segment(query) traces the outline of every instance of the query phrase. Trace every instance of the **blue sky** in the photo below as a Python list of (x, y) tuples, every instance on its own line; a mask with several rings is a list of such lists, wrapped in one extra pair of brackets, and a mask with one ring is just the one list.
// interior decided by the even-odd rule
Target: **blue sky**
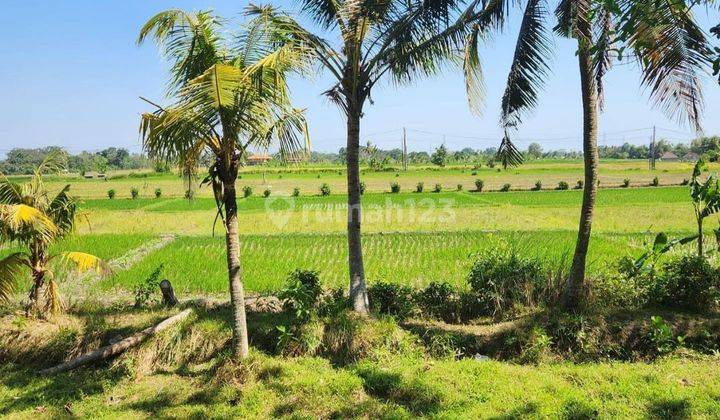
[[(0, 24), (0, 36), (3, 41), (0, 69), (0, 156), (10, 148), (61, 145), (73, 152), (116, 146), (140, 151), (137, 131), (139, 114), (149, 107), (137, 98), (141, 95), (162, 101), (167, 75), (167, 66), (152, 43), (139, 47), (134, 44), (139, 28), (154, 13), (172, 7), (194, 10), (209, 9), (239, 23), (244, 1), (141, 0), (109, 1), (66, 1), (4, 0)], [(467, 111), (462, 78), (458, 69), (449, 69), (442, 75), (407, 86), (377, 85), (373, 95), (374, 105), (368, 105), (362, 123), (362, 137), (384, 148), (399, 147), (402, 127), (408, 127), (409, 149), (429, 150), (445, 142), (452, 150), (464, 147), (483, 148), (498, 145), (501, 134), (498, 124), (499, 104), (513, 51), (518, 19), (516, 15), (510, 28), (482, 49), (487, 95), (484, 115), (478, 118)], [(539, 107), (516, 135), (519, 146), (524, 147), (532, 140), (537, 140), (546, 148), (580, 149), (582, 124), (577, 69), (572, 42), (555, 38), (557, 54), (552, 61), (552, 73), (542, 94)], [(606, 110), (600, 118), (601, 144), (648, 143), (650, 131), (642, 129), (656, 125), (662, 128), (658, 135), (677, 141), (686, 140), (692, 136), (687, 127), (679, 126), (651, 107), (639, 84), (638, 71), (631, 66), (617, 66), (606, 79)], [(312, 80), (292, 80), (295, 105), (307, 108), (313, 146), (316, 150), (333, 151), (343, 145), (345, 124), (338, 110), (319, 94), (332, 84), (328, 76), (320, 75)], [(704, 126), (706, 134), (720, 133), (720, 87), (710, 76), (705, 79), (706, 108)], [(706, 28), (720, 20), (715, 11), (713, 17), (699, 16)], [(295, 3), (279, 0), (272, 3), (293, 10)]]

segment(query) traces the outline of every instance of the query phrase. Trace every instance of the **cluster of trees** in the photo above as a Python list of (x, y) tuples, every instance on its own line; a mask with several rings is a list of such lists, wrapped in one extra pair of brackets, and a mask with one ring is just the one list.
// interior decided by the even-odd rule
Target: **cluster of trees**
[[(304, 114), (291, 106), (285, 81), (288, 73), (306, 74), (318, 64), (334, 79), (326, 94), (346, 119), (347, 141), (342, 155), (347, 167), (348, 213), (347, 219), (349, 294), (354, 311), (368, 313), (368, 299), (361, 242), (361, 156), (377, 165), (378, 150), (360, 147), (361, 119), (374, 87), (389, 82), (404, 84), (439, 72), (456, 60), (460, 50), (470, 109), (478, 111), (483, 91), (479, 52), (481, 43), (505, 27), (512, 8), (524, 6), (516, 48), (502, 99), (501, 126), (506, 131), (496, 155), (504, 167), (521, 164), (523, 156), (511, 141), (511, 135), (536, 104), (549, 69), (550, 55), (558, 45), (573, 45), (570, 52), (578, 59), (583, 124), (584, 192), (573, 262), (563, 291), (562, 308), (570, 312), (579, 309), (584, 301), (586, 260), (595, 204), (598, 158), (598, 111), (603, 108), (604, 78), (614, 61), (633, 56), (654, 102), (672, 117), (683, 117), (698, 131), (702, 91), (698, 76), (710, 68), (715, 54), (689, 10), (693, 6), (681, 0), (673, 2), (562, 0), (548, 4), (536, 0), (514, 3), (503, 1), (343, 1), (301, 0), (300, 9), (315, 25), (316, 30), (308, 30), (292, 16), (269, 6), (249, 6), (245, 13), (252, 18), (239, 37), (227, 38), (222, 35), (221, 19), (208, 12), (188, 13), (178, 9), (162, 12), (149, 20), (140, 33), (140, 42), (152, 36), (172, 62), (170, 97), (172, 104), (143, 115), (141, 133), (149, 155), (186, 165), (205, 151), (216, 157), (208, 175), (226, 231), (228, 275), (233, 314), (234, 352), (243, 359), (249, 352), (240, 261), (236, 196), (237, 171), (250, 146), (265, 146), (274, 141), (280, 145), (282, 155), (301, 145), (306, 131)], [(443, 146), (429, 160), (442, 164), (449, 155)], [(550, 38), (551, 30), (573, 43), (553, 44)]]
[[(701, 137), (692, 141), (689, 145), (684, 143), (673, 144), (667, 140), (661, 139), (655, 144), (654, 151), (655, 157), (658, 158), (667, 152), (671, 152), (681, 158), (687, 154), (692, 152), (700, 156), (705, 156), (714, 161), (720, 153), (720, 137), (715, 136), (709, 137)], [(645, 159), (650, 157), (650, 149), (649, 145), (643, 145), (637, 146), (626, 143), (620, 146), (601, 146), (599, 149), (600, 157), (604, 158), (621, 159)]]
[[(444, 144), (430, 153), (423, 151), (414, 151), (408, 152), (408, 164), (435, 164), (439, 166), (444, 166), (450, 164), (471, 164), (479, 166), (493, 166), (499, 149), (492, 147), (481, 150), (468, 147), (455, 151), (448, 149)], [(655, 157), (659, 158), (666, 152), (671, 151), (681, 158), (690, 152), (716, 160), (720, 152), (720, 137), (715, 136), (695, 138), (690, 144), (682, 143), (673, 143), (661, 138), (655, 145)], [(398, 148), (387, 150), (380, 149), (370, 143), (360, 147), (360, 163), (380, 169), (387, 165), (398, 165), (402, 163), (403, 155), (402, 150)], [(609, 159), (646, 159), (650, 157), (650, 146), (625, 143), (619, 146), (598, 146), (598, 153), (600, 158)], [(529, 144), (527, 149), (520, 151), (524, 160), (551, 159), (578, 159), (583, 157), (582, 152), (573, 150), (544, 150), (540, 143), (534, 142)], [(328, 153), (312, 152), (310, 161), (339, 164), (345, 164), (346, 149), (341, 147), (338, 153)]]
[(11, 175), (30, 175), (50, 156), (55, 156), (54, 159), (59, 159), (62, 166), (69, 171), (83, 174), (90, 171), (105, 172), (109, 170), (132, 169), (143, 169), (153, 167), (153, 163), (143, 154), (133, 154), (123, 148), (112, 147), (96, 152), (90, 152), (84, 151), (75, 155), (69, 153), (60, 147), (51, 146), (42, 148), (13, 148), (7, 154), (5, 160), (0, 161), (0, 173)]

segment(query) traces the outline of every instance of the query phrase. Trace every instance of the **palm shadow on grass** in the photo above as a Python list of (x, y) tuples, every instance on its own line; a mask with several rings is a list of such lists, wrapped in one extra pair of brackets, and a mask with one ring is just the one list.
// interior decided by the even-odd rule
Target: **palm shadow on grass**
[(82, 370), (45, 377), (38, 378), (37, 372), (31, 369), (15, 370), (8, 366), (7, 368), (0, 368), (0, 383), (10, 389), (22, 390), (22, 394), (7, 402), (0, 407), (0, 416), (41, 406), (49, 405), (54, 408), (60, 409), (67, 404), (77, 402), (90, 395), (101, 394), (107, 389), (119, 383), (123, 378), (123, 374), (119, 370), (93, 369)]
[(648, 418), (653, 419), (661, 419), (680, 420), (692, 418), (691, 411), (691, 404), (686, 398), (675, 398), (671, 399), (661, 399), (650, 402), (647, 409)]
[(400, 375), (396, 373), (382, 371), (375, 366), (364, 366), (357, 369), (355, 372), (363, 381), (363, 387), (368, 394), (378, 399), (396, 404), (405, 408), (414, 415), (429, 415), (438, 412), (441, 407), (442, 401), (442, 397), (438, 391), (423, 383), (417, 380), (408, 381)]

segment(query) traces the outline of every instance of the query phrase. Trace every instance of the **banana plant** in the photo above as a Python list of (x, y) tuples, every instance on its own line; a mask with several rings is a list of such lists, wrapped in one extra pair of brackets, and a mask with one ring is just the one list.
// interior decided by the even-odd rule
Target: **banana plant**
[(670, 240), (666, 233), (661, 232), (656, 235), (651, 248), (637, 259), (633, 263), (635, 271), (640, 271), (647, 267), (651, 269), (660, 257), (678, 245), (683, 245), (691, 242), (697, 239), (699, 235), (691, 235), (686, 237)]
[(51, 246), (73, 232), (77, 206), (76, 200), (68, 194), (70, 186), (66, 186), (53, 198), (44, 186), (43, 177), (45, 173), (56, 171), (62, 168), (62, 156), (58, 153), (53, 153), (47, 157), (35, 171), (28, 183), (21, 185), (11, 182), (7, 177), (0, 175), (0, 243), (7, 243), (20, 249), (0, 259), (0, 303), (7, 302), (15, 292), (19, 283), (29, 273), (32, 279), (26, 313), (35, 308), (44, 313), (49, 312), (55, 315), (61, 308), (58, 287), (51, 264), (54, 260), (73, 265), (80, 271), (96, 270), (100, 272), (107, 270), (104, 262), (94, 255), (81, 252), (69, 252), (51, 253)]
[[(707, 165), (702, 158), (697, 161), (694, 167), (690, 184), (690, 193), (694, 209), (697, 225), (698, 256), (703, 257), (704, 253), (703, 246), (703, 223), (704, 219), (720, 211), (720, 181), (716, 173), (711, 173), (704, 182), (700, 179), (702, 172), (707, 171)], [(716, 229), (715, 234), (716, 238), (720, 238), (720, 229)]]

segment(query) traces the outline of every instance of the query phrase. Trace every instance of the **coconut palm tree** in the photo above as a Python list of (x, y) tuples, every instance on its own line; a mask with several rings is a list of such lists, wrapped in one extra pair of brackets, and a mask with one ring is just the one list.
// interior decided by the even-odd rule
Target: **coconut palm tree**
[(361, 241), (361, 187), (359, 165), (361, 120), (366, 102), (372, 103), (371, 94), (377, 83), (385, 79), (400, 84), (414, 81), (421, 77), (436, 74), (449, 64), (457, 62), (462, 66), (465, 75), (470, 109), (479, 113), (482, 96), (482, 75), (478, 52), (478, 44), (486, 33), (504, 21), (508, 5), (507, 0), (442, 0), (430, 2), (422, 0), (301, 0), (301, 12), (312, 20), (320, 29), (319, 33), (311, 32), (285, 13), (274, 12), (274, 25), (281, 32), (293, 35), (333, 78), (334, 84), (324, 94), (339, 107), (346, 119), (346, 153), (348, 204), (347, 230), (348, 234), (349, 295), (354, 309), (362, 313), (369, 311)]
[(80, 252), (51, 253), (51, 246), (70, 234), (74, 229), (77, 201), (68, 194), (70, 186), (66, 186), (53, 197), (46, 188), (43, 179), (43, 174), (61, 169), (63, 160), (61, 153), (51, 153), (41, 164), (27, 183), (22, 185), (12, 182), (3, 175), (0, 179), (0, 241), (21, 248), (0, 260), (0, 301), (7, 301), (14, 293), (18, 285), (29, 271), (32, 279), (27, 308), (27, 312), (34, 308), (43, 312), (56, 313), (62, 308), (51, 262), (55, 260), (66, 263), (73, 263), (81, 272), (93, 269), (101, 271), (105, 268), (103, 262), (95, 256)]
[(199, 152), (208, 151), (216, 159), (205, 181), (212, 186), (219, 216), (225, 226), (229, 285), (233, 314), (233, 348), (237, 356), (244, 358), (249, 353), (239, 246), (236, 183), (238, 172), (250, 148), (266, 148), (272, 143), (278, 143), (282, 157), (294, 152), (307, 143), (307, 131), (303, 111), (291, 107), (286, 80), (287, 72), (305, 70), (305, 64), (300, 48), (280, 33), (270, 30), (265, 13), (255, 13), (238, 36), (226, 39), (221, 34), (221, 21), (209, 11), (190, 13), (180, 10), (168, 10), (155, 15), (142, 27), (138, 40), (140, 44), (149, 37), (153, 37), (172, 64), (169, 93), (173, 103), (166, 107), (155, 105), (155, 112), (143, 114), (140, 130), (145, 148), (151, 156), (179, 163), (197, 161)]
[[(614, 60), (622, 58), (622, 52), (627, 50), (642, 73), (642, 85), (648, 87), (653, 101), (671, 117), (688, 121), (694, 129), (699, 130), (702, 105), (701, 89), (698, 74), (707, 69), (710, 63), (711, 51), (703, 33), (693, 20), (689, 5), (683, 0), (664, 1), (608, 0), (560, 0), (555, 6), (555, 30), (559, 35), (575, 40), (580, 79), (583, 114), (584, 188), (578, 235), (572, 263), (564, 294), (563, 305), (566, 309), (575, 309), (580, 304), (584, 286), (586, 259), (590, 238), (597, 186), (598, 158), (597, 140), (598, 124), (598, 110), (603, 108), (603, 80)], [(514, 56), (502, 102), (501, 124), (507, 130), (502, 147), (513, 148), (508, 133), (520, 124), (528, 111), (537, 105), (539, 93), (548, 70), (548, 58), (551, 54), (548, 8), (543, 0), (526, 0)]]

